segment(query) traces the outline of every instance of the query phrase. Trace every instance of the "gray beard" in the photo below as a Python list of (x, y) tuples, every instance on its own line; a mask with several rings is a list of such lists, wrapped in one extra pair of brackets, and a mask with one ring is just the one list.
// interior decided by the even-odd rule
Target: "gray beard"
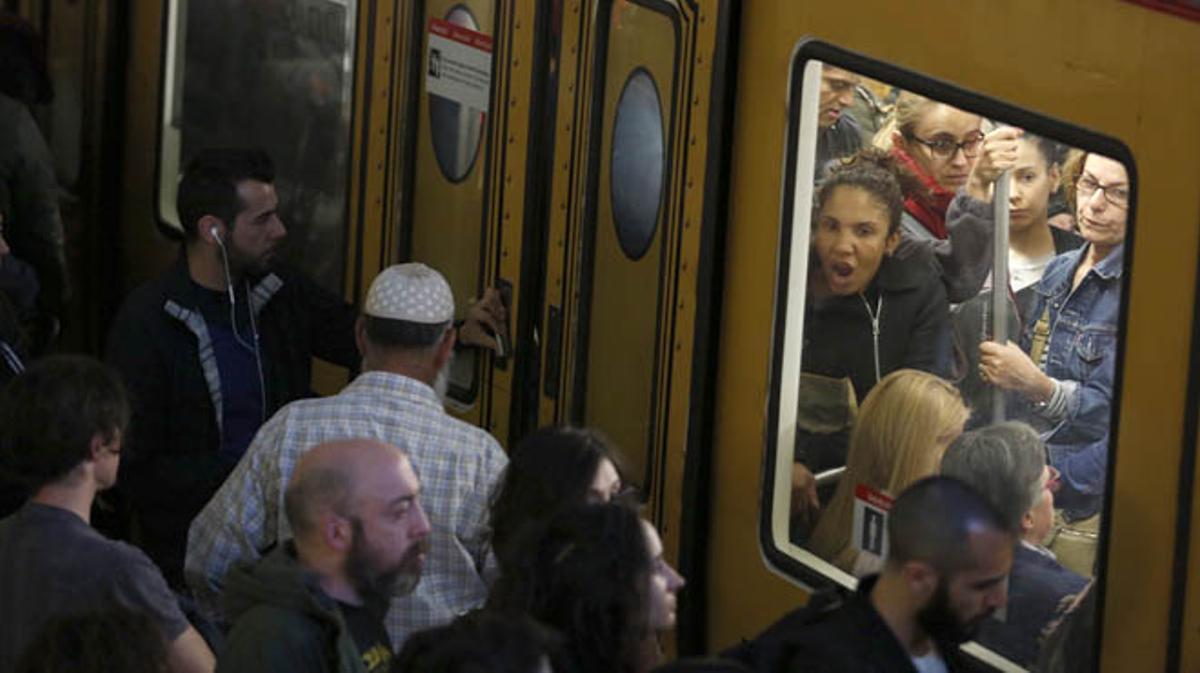
[(450, 381), (450, 373), (454, 358), (453, 353), (441, 369), (437, 373), (433, 384), (433, 388), (439, 399), (444, 404), (447, 399)]

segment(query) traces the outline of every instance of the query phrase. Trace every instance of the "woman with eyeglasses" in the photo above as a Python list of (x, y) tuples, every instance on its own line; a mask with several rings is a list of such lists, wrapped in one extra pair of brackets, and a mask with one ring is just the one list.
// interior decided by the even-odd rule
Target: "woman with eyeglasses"
[[(896, 256), (907, 257), (913, 248), (930, 248), (936, 255), (949, 301), (954, 305), (978, 294), (990, 269), (991, 225), (978, 209), (990, 202), (988, 191), (997, 174), (1007, 166), (1015, 138), (1004, 132), (984, 135), (981, 117), (905, 90), (897, 98), (892, 118), (875, 137), (876, 145), (891, 152), (907, 171), (923, 185), (922, 191), (906, 191), (901, 231), (903, 236)], [(973, 200), (955, 199), (956, 195), (979, 185), (983, 194), (976, 190), (976, 209), (967, 208)]]
[(976, 488), (1010, 523), (1020, 535), (1008, 581), (1008, 602), (1006, 618), (986, 620), (979, 633), (977, 641), (1023, 667), (1032, 664), (1037, 655), (1042, 632), (1049, 623), (1063, 614), (1071, 596), (1078, 594), (1087, 584), (1086, 578), (1064, 567), (1044, 545), (1053, 525), (1055, 494), (1060, 482), (1058, 472), (1047, 464), (1046, 449), (1033, 429), (1021, 422), (1005, 422), (963, 434), (951, 444), (941, 461), (941, 473), (961, 480)]
[(1015, 395), (1018, 406), (1009, 415), (1026, 419), (1044, 436), (1052, 465), (1063, 474), (1058, 502), (1068, 522), (1087, 518), (1099, 513), (1105, 486), (1108, 442), (1124, 252), (1130, 194), (1129, 177), (1123, 164), (1101, 155), (1088, 154), (1075, 187), (1077, 224), (1086, 245), (1051, 260), (1036, 288), (1037, 300), (1025, 327), (1020, 344), (985, 342), (980, 345), (980, 373), (984, 380)]

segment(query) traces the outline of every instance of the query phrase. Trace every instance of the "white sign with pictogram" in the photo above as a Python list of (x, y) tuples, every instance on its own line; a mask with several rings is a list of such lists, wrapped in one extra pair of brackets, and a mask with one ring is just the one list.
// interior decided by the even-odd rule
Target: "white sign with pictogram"
[(431, 18), (428, 27), (428, 47), (425, 68), (427, 93), (448, 99), (470, 108), (485, 112), (489, 109), (493, 40), (491, 36), (456, 25), (446, 20)]
[(859, 551), (871, 553), (881, 558), (886, 558), (888, 549), (886, 527), (888, 514), (894, 499), (880, 491), (863, 484), (856, 484), (851, 539), (852, 546)]

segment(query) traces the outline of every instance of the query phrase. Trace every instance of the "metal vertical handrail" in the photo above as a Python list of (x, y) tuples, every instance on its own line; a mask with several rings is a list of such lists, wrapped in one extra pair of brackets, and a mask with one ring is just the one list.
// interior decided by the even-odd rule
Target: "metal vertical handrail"
[[(1004, 170), (994, 183), (993, 196), (994, 219), (992, 287), (992, 340), (1002, 345), (1008, 342), (1008, 294), (1009, 284), (1008, 261), (1009, 235), (1009, 196), (1011, 187), (1010, 171)], [(1006, 395), (1003, 389), (993, 386), (992, 393), (992, 422), (1001, 422), (1006, 420)]]

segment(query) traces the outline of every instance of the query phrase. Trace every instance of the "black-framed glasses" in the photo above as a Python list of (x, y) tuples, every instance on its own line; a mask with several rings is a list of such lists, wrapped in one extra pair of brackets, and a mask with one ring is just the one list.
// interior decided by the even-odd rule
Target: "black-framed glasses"
[(931, 140), (926, 140), (909, 133), (904, 133), (905, 137), (921, 144), (928, 148), (933, 155), (939, 158), (946, 159), (952, 158), (960, 149), (967, 158), (975, 158), (984, 138), (984, 134), (977, 131), (959, 143), (950, 136), (938, 136)]
[(1112, 205), (1124, 209), (1128, 207), (1129, 199), (1129, 190), (1127, 185), (1103, 185), (1092, 176), (1085, 172), (1079, 178), (1076, 183), (1076, 190), (1079, 197), (1084, 200), (1090, 199), (1097, 190), (1101, 191), (1105, 200)]

